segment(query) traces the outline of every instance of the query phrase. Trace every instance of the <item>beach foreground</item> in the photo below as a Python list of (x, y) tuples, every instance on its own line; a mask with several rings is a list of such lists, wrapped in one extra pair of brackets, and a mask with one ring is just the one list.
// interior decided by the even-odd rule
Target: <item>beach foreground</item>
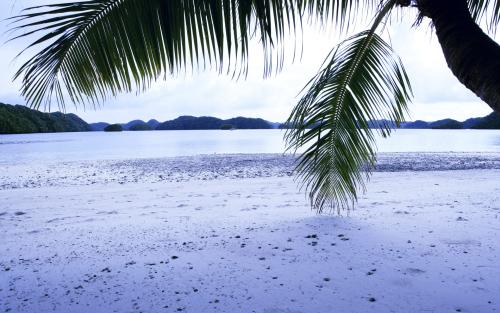
[(7, 167), (3, 172), (0, 194), (0, 311), (5, 312), (285, 312), (500, 312), (500, 240), (500, 174), (498, 156), (490, 156), (490, 165), (465, 166), (459, 162), (450, 168), (423, 167), (418, 171), (403, 170), (375, 172), (355, 210), (341, 216), (315, 214), (284, 165), (256, 160), (260, 167), (244, 167), (256, 157), (242, 156), (230, 176), (220, 166), (204, 179), (193, 164), (204, 163), (194, 157), (189, 170), (177, 169), (183, 175), (151, 174), (157, 161), (120, 161), (121, 167), (102, 166), (115, 173), (115, 177), (101, 168), (91, 176), (97, 165), (68, 164), (70, 174), (61, 176), (51, 167), (22, 171), (20, 167)]

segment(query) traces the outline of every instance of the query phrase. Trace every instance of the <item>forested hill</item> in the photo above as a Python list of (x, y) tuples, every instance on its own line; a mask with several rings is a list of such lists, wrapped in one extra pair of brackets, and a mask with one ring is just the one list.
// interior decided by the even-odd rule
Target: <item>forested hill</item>
[(250, 118), (240, 117), (223, 120), (215, 117), (205, 117), (181, 116), (173, 120), (167, 121), (158, 125), (157, 130), (202, 130), (226, 128), (245, 129), (269, 129), (273, 128), (272, 124), (265, 120), (258, 118)]
[(38, 133), (61, 132), (73, 132), (90, 131), (90, 126), (83, 120), (74, 114), (64, 114), (60, 112), (49, 113), (45, 113), (20, 105), (11, 105), (0, 103), (0, 134)]
[[(102, 131), (110, 124), (104, 122), (88, 124), (75, 114), (64, 114), (60, 112), (46, 113), (35, 110), (19, 105), (11, 105), (0, 103), (0, 134), (34, 133), (63, 132)], [(148, 121), (136, 120), (121, 124), (123, 130), (130, 131), (163, 130), (199, 130), (222, 129), (261, 129), (286, 128), (290, 125), (269, 122), (260, 118), (253, 118), (239, 117), (228, 119), (223, 119), (207, 116), (198, 117), (190, 116), (182, 116), (161, 123), (153, 119)], [(402, 123), (401, 128), (412, 129), (500, 129), (500, 114), (493, 112), (487, 116), (478, 118), (472, 118), (462, 122), (450, 119), (445, 119), (432, 122), (418, 121)], [(395, 122), (383, 120), (381, 121), (370, 121), (369, 125), (373, 128), (389, 125), (395, 127)]]
[(488, 115), (484, 117), (476, 118), (471, 118), (461, 122), (451, 119), (446, 119), (440, 120), (433, 122), (429, 122), (419, 121), (403, 123), (401, 128), (414, 129), (500, 129), (500, 114), (493, 112)]

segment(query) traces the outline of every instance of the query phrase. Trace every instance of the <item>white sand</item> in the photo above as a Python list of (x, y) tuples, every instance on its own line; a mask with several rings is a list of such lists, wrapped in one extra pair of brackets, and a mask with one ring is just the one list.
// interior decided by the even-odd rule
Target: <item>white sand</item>
[[(211, 172), (219, 172), (205, 181), (198, 175), (177, 176), (171, 171), (170, 179), (153, 179), (155, 161), (141, 161), (141, 166), (119, 170), (109, 166), (70, 164), (64, 169), (13, 166), (4, 168), (0, 193), (0, 312), (263, 312), (267, 313), (330, 312), (499, 312), (500, 307), (500, 170), (494, 165), (488, 169), (407, 172), (376, 172), (368, 185), (368, 192), (349, 216), (319, 216), (310, 211), (307, 200), (285, 169), (275, 170), (276, 166), (260, 161), (261, 173), (253, 176), (245, 174), (251, 168), (256, 173), (255, 157), (240, 157), (240, 167), (232, 165), (233, 172), (229, 176), (220, 165)], [(245, 160), (253, 164), (245, 170)]]

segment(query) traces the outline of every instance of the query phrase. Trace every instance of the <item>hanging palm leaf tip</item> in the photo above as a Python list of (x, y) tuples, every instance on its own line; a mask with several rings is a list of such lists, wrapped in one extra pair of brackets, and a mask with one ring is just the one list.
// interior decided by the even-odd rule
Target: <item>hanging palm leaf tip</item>
[[(325, 208), (333, 210), (349, 209), (357, 199), (358, 191), (364, 191), (364, 183), (375, 163), (375, 134), (369, 124), (369, 120), (382, 120), (395, 121), (397, 125), (403, 121), (411, 95), (411, 88), (408, 78), (401, 62), (386, 42), (374, 32), (394, 5), (395, 1), (389, 1), (380, 10), (371, 29), (360, 33), (344, 41), (335, 49), (326, 65), (308, 85), (307, 90), (287, 121), (291, 127), (286, 134), (288, 148), (292, 150), (306, 150), (299, 157), (296, 170), (304, 186), (309, 192), (312, 207), (321, 213)], [(384, 136), (389, 135), (393, 125), (389, 122), (380, 126), (378, 132)]]

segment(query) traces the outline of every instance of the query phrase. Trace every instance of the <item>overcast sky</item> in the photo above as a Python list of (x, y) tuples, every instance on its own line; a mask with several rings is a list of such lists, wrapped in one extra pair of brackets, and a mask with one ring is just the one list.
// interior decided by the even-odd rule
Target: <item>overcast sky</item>
[[(292, 63), (290, 58), (283, 71), (276, 76), (263, 79), (258, 44), (254, 42), (256, 54), (250, 56), (250, 71), (246, 80), (235, 81), (212, 72), (204, 72), (192, 75), (187, 75), (155, 83), (150, 90), (141, 94), (123, 94), (112, 100), (108, 101), (99, 110), (76, 108), (68, 105), (65, 111), (76, 113), (88, 122), (124, 122), (134, 119), (147, 120), (153, 118), (163, 121), (182, 115), (202, 116), (207, 115), (225, 118), (238, 116), (259, 117), (273, 121), (284, 121), (298, 99), (297, 95), (310, 78), (316, 73), (325, 57), (339, 39), (335, 33), (325, 32), (315, 28), (305, 29), (303, 58)], [(490, 108), (458, 82), (447, 67), (436, 37), (425, 22), (419, 29), (411, 28), (412, 19), (408, 19), (405, 23), (395, 24), (389, 28), (390, 38), (394, 49), (401, 57), (410, 77), (414, 90), (415, 98), (410, 107), (412, 113), (409, 119), (435, 120), (448, 117), (461, 120), (471, 117), (483, 116), (491, 112)], [(0, 102), (15, 104), (26, 104), (19, 94), (19, 81), (12, 82), (12, 76), (22, 62), (13, 61), (15, 56), (26, 44), (22, 40), (1, 45), (0, 52)], [(24, 0), (0, 0), (0, 16), (2, 20), (17, 13), (23, 8), (32, 4), (46, 3), (46, 1)], [(9, 37), (5, 32), (9, 25), (4, 21), (0, 25), (3, 43)]]

